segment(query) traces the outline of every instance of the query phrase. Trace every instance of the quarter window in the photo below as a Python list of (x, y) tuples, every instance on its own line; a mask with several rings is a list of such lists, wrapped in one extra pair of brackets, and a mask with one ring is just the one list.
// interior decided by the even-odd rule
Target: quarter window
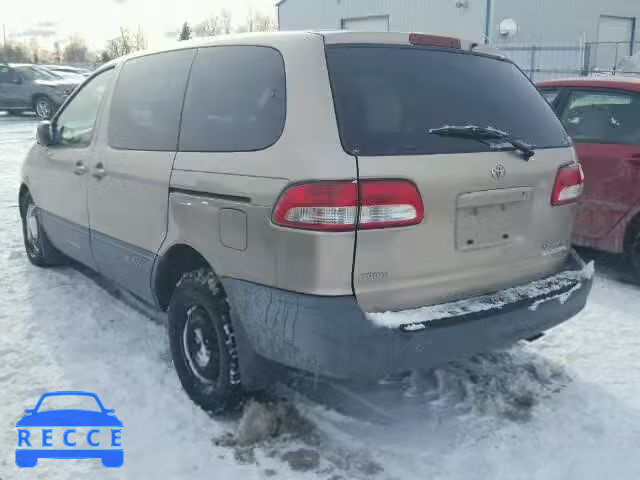
[(58, 143), (62, 145), (80, 147), (88, 146), (90, 144), (101, 103), (106, 89), (114, 74), (114, 70), (111, 69), (99, 74), (83, 86), (61, 113), (56, 120), (56, 128), (58, 136)]
[(612, 143), (629, 144), (640, 144), (640, 98), (631, 92), (604, 91), (573, 91), (570, 95), (566, 108), (561, 118), (568, 132), (576, 142)]
[(215, 152), (250, 151), (263, 149), (275, 143), (280, 136), (284, 127), (286, 111), (286, 95), (284, 63), (281, 54), (273, 48), (256, 46), (224, 46), (200, 49), (194, 62), (187, 90), (182, 121), (179, 147), (181, 151), (200, 151)]
[(163, 151), (175, 151), (177, 147), (180, 117), (188, 75), (195, 53), (195, 49), (187, 49), (139, 57), (127, 61), (123, 66), (118, 76), (113, 97), (109, 122), (109, 143), (113, 148), (136, 150)]

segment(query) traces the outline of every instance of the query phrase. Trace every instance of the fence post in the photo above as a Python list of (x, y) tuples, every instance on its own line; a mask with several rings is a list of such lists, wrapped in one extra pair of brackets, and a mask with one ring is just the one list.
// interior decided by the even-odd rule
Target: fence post
[(584, 55), (582, 72), (581, 75), (584, 76), (588, 76), (590, 72), (590, 63), (592, 46), (591, 43), (585, 43)]
[(533, 45), (531, 49), (530, 56), (530, 73), (529, 77), (532, 82), (534, 81), (534, 76), (536, 65), (536, 52), (538, 47), (534, 45)]

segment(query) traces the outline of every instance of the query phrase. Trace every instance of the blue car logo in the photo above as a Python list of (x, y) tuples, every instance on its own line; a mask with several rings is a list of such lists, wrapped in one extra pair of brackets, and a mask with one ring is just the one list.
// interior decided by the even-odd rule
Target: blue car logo
[[(26, 414), (15, 424), (18, 428), (18, 447), (15, 453), (16, 466), (23, 468), (35, 467), (39, 458), (70, 459), (100, 458), (104, 467), (122, 467), (124, 455), (121, 443), (122, 422), (114, 415), (114, 410), (105, 408), (95, 393), (76, 391), (57, 391), (43, 394), (33, 409), (25, 409)], [(70, 398), (77, 400), (95, 402), (95, 409), (47, 409), (42, 402), (51, 403), (59, 397)]]

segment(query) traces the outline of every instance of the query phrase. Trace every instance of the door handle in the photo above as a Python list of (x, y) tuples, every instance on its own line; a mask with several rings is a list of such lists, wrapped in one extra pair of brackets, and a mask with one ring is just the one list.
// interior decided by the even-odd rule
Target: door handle
[(81, 161), (77, 161), (79, 162), (76, 162), (73, 169), (73, 173), (76, 175), (82, 175), (86, 172), (86, 168), (83, 162)]
[(102, 163), (100, 162), (95, 165), (92, 176), (99, 180), (106, 176), (106, 172)]

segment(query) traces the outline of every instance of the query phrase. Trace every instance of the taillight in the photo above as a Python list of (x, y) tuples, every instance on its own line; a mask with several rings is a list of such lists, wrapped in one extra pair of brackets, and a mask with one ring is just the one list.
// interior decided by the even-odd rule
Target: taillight
[[(285, 190), (274, 207), (272, 219), (275, 224), (291, 228), (328, 231), (345, 231), (354, 229), (358, 210), (358, 184), (354, 181), (321, 181), (294, 185)], [(408, 226), (420, 223), (424, 217), (424, 209), (420, 195), (414, 183), (403, 180), (363, 180), (360, 184), (361, 205), (358, 226), (362, 229), (373, 229)]]
[(584, 175), (580, 164), (576, 164), (568, 166), (561, 167), (558, 171), (552, 193), (551, 200), (551, 205), (556, 206), (565, 205), (571, 203), (576, 202), (582, 193), (584, 182)]
[(419, 45), (443, 47), (448, 48), (461, 49), (461, 40), (457, 38), (451, 37), (442, 36), (430, 35), (415, 33), (411, 33), (409, 36), (409, 43), (415, 45)]

